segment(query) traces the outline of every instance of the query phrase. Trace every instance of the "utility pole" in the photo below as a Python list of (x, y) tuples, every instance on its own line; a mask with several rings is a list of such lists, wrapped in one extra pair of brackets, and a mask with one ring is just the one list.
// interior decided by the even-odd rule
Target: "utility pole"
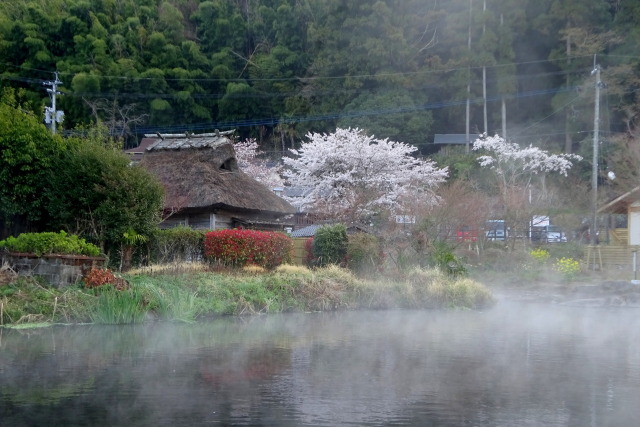
[(595, 245), (597, 241), (596, 237), (597, 229), (597, 203), (598, 199), (597, 195), (598, 179), (598, 159), (599, 137), (599, 113), (600, 91), (601, 84), (600, 75), (600, 68), (598, 64), (596, 64), (596, 59), (594, 55), (594, 68), (591, 74), (596, 76), (595, 89), (595, 101), (594, 124), (593, 147), (592, 172), (592, 222), (591, 237), (590, 241), (591, 245)]
[(49, 124), (52, 133), (55, 134), (56, 132), (56, 123), (62, 123), (64, 116), (64, 111), (56, 111), (56, 95), (61, 94), (58, 90), (58, 86), (64, 84), (59, 80), (58, 73), (59, 72), (55, 72), (55, 78), (53, 81), (49, 81), (43, 82), (43, 85), (51, 87), (45, 90), (49, 93), (51, 100), (51, 107), (45, 107), (45, 123)]
[[(504, 92), (503, 92), (501, 96), (501, 107), (502, 129), (502, 136), (505, 140), (506, 142), (507, 138), (506, 119), (506, 102)], [(504, 17), (502, 13), (500, 15), (500, 24), (501, 28), (503, 27), (504, 23)]]
[[(468, 154), (470, 151), (470, 104), (471, 82), (471, 72), (470, 61), (468, 67), (467, 95), (466, 106), (466, 139), (465, 152)], [(473, 0), (469, 0), (469, 13), (468, 36), (468, 40), (469, 62), (471, 59), (471, 34), (472, 12), (472, 6)]]
[[(484, 133), (488, 135), (487, 105), (487, 86), (486, 69), (486, 65), (483, 65), (482, 73), (483, 77), (483, 115)], [(484, 38), (486, 30), (486, 0), (483, 0), (483, 22), (482, 37)]]

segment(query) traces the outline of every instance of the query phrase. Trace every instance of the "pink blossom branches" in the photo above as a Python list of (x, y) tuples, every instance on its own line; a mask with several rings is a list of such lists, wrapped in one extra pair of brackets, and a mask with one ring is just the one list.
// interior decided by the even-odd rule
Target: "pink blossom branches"
[[(547, 191), (545, 179), (547, 173), (557, 173), (566, 176), (574, 161), (582, 160), (582, 156), (571, 154), (552, 154), (531, 145), (521, 148), (518, 144), (509, 142), (497, 135), (488, 138), (485, 133), (473, 142), (473, 150), (487, 153), (478, 157), (479, 164), (483, 167), (490, 167), (495, 173), (501, 197), (502, 207), (501, 212), (494, 212), (509, 223), (514, 237), (518, 234), (517, 230), (524, 234), (532, 215), (545, 211), (554, 204), (554, 193)], [(539, 177), (539, 186), (536, 198), (532, 199), (532, 189), (531, 182), (535, 176)]]
[(497, 135), (490, 137), (482, 134), (473, 144), (473, 150), (486, 150), (489, 154), (478, 157), (481, 166), (488, 166), (494, 169), (499, 173), (505, 173), (504, 169), (508, 167), (518, 169), (524, 173), (557, 172), (566, 176), (568, 171), (572, 166), (572, 161), (579, 161), (583, 157), (573, 154), (552, 154), (531, 145), (522, 149), (518, 144), (505, 141), (505, 140)]
[(239, 168), (245, 173), (249, 175), (270, 189), (284, 186), (284, 182), (280, 175), (282, 171), (281, 165), (268, 166), (266, 161), (260, 157), (258, 150), (258, 145), (255, 139), (251, 138), (241, 142), (234, 144), (234, 147)]
[(417, 148), (404, 143), (375, 138), (364, 134), (360, 129), (337, 129), (334, 133), (328, 134), (309, 133), (305, 136), (309, 139), (297, 150), (290, 150), (296, 157), (283, 160), (288, 169), (285, 174), (290, 185), (310, 188), (309, 192), (298, 204), (312, 206), (334, 216), (346, 215), (355, 220), (363, 220), (381, 209), (387, 209), (392, 212), (402, 210), (403, 200), (407, 198), (415, 199), (422, 198), (427, 204), (436, 202), (437, 198), (433, 190), (447, 178), (447, 169), (436, 168), (435, 162), (416, 159), (413, 155)]

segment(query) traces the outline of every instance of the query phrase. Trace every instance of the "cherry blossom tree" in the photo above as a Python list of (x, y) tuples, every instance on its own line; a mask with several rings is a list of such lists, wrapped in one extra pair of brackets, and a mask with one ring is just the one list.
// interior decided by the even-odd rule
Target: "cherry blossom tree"
[(433, 190), (447, 178), (447, 168), (437, 168), (433, 161), (418, 159), (413, 155), (417, 149), (410, 145), (366, 135), (361, 129), (337, 129), (333, 134), (308, 133), (300, 149), (290, 149), (294, 157), (283, 159), (288, 168), (285, 174), (290, 185), (308, 188), (308, 193), (300, 200), (291, 202), (305, 208), (311, 208), (329, 217), (354, 222), (368, 221), (375, 215), (384, 211), (394, 214), (402, 214), (407, 201), (420, 199), (426, 204), (436, 204), (438, 199)]
[(482, 150), (488, 153), (477, 158), (482, 167), (489, 167), (495, 170), (497, 175), (504, 186), (512, 185), (523, 180), (529, 185), (534, 175), (543, 176), (547, 173), (556, 172), (562, 175), (566, 176), (574, 161), (579, 161), (583, 157), (573, 154), (552, 154), (531, 145), (524, 148), (497, 135), (489, 138), (485, 133), (473, 142), (473, 150), (477, 151)]
[[(551, 206), (558, 205), (553, 194), (546, 189), (546, 175), (550, 173), (557, 173), (566, 177), (569, 169), (573, 166), (573, 162), (582, 160), (581, 156), (574, 154), (552, 154), (531, 145), (521, 148), (517, 143), (509, 142), (497, 135), (489, 138), (485, 133), (473, 142), (473, 150), (486, 153), (478, 157), (478, 161), (481, 166), (490, 168), (494, 171), (502, 204), (502, 212), (493, 214), (500, 214), (512, 228), (512, 238), (519, 234), (518, 230), (523, 233), (528, 229), (528, 223), (534, 214), (538, 215)], [(537, 191), (533, 191), (532, 184), (536, 177), (538, 182)]]
[(252, 138), (234, 144), (238, 166), (243, 172), (249, 175), (270, 189), (283, 187), (285, 181), (281, 178), (282, 166), (278, 164), (270, 166), (259, 151), (257, 141)]

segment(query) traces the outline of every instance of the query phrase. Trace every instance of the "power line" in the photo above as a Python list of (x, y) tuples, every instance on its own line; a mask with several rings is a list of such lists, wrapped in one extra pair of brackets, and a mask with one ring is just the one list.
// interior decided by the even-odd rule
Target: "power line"
[[(196, 92), (190, 93), (189, 97), (193, 99), (220, 99), (225, 97), (228, 99), (255, 99), (282, 98), (296, 96), (300, 96), (300, 91), (272, 92), (259, 90), (249, 93), (239, 93), (235, 94)], [(86, 92), (70, 92), (65, 94), (70, 97), (93, 98), (126, 99), (151, 99), (155, 98), (164, 99), (172, 99), (176, 98), (181, 99), (181, 95), (177, 92), (171, 93), (137, 93), (103, 92), (96, 93)], [(514, 76), (501, 79), (495, 78), (487, 80), (489, 83), (515, 81), (525, 81), (540, 77), (555, 76), (561, 76), (569, 72), (549, 72)], [(332, 96), (336, 94), (360, 94), (369, 90), (365, 89), (341, 89), (339, 90), (334, 90), (314, 91), (309, 97)], [(442, 86), (438, 84), (431, 85), (422, 85), (413, 87), (412, 92), (423, 90), (438, 89)], [(471, 81), (472, 84), (480, 82), (480, 79), (475, 79)]]
[[(538, 125), (542, 122), (561, 111), (565, 109), (566, 107), (574, 102), (580, 98), (580, 96), (576, 96), (568, 101), (560, 107), (538, 121), (524, 128), (523, 131), (530, 129)], [(517, 137), (518, 133), (516, 133)]]
[[(387, 114), (398, 114), (410, 112), (423, 111), (457, 106), (465, 104), (466, 100), (458, 100), (428, 103), (416, 106), (405, 106), (367, 110), (359, 110), (322, 114), (311, 116), (276, 117), (256, 118), (222, 122), (213, 122), (164, 126), (158, 126), (136, 127), (137, 133), (176, 133), (190, 131), (217, 129), (228, 129), (259, 126), (274, 126), (280, 124), (289, 124), (349, 118), (357, 118)], [(507, 99), (516, 99), (575, 91), (577, 87), (562, 88), (544, 89), (525, 92), (507, 97)], [(475, 104), (483, 103), (483, 98), (476, 98), (471, 101)], [(498, 101), (502, 97), (497, 96), (486, 99), (490, 101)]]
[[(429, 69), (416, 71), (370, 74), (330, 76), (298, 76), (283, 78), (171, 78), (163, 77), (163, 80), (170, 82), (282, 82), (291, 81), (304, 82), (328, 80), (351, 79), (365, 79), (423, 75), (442, 73), (450, 73), (458, 71), (466, 71), (468, 67), (445, 67), (438, 69)], [(549, 63), (564, 62), (568, 60), (575, 60), (587, 58), (591, 58), (591, 55), (582, 55), (578, 56), (569, 56), (561, 58), (514, 62), (499, 64), (485, 65), (489, 69), (495, 69), (507, 67), (530, 65), (544, 63)], [(154, 77), (139, 77), (116, 75), (108, 75), (92, 74), (93, 78), (105, 79), (139, 81), (148, 81), (159, 80)], [(50, 74), (52, 71), (21, 66), (6, 61), (3, 65), (30, 71), (35, 71)], [(612, 57), (618, 57), (630, 59), (640, 59), (640, 56), (609, 55)], [(60, 76), (73, 77), (81, 73), (59, 72)], [(471, 70), (477, 71), (482, 69), (482, 65), (470, 67)], [(575, 71), (568, 71), (565, 70), (556, 72), (561, 74), (568, 73), (575, 73)], [(601, 55), (604, 57), (608, 55)]]

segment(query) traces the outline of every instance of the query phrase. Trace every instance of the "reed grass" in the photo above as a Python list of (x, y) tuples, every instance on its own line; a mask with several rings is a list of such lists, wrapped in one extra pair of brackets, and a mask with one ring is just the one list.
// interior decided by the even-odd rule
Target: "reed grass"
[(348, 270), (332, 265), (314, 269), (296, 266), (281, 266), (273, 271), (239, 270), (231, 273), (167, 268), (163, 274), (127, 273), (129, 289), (119, 291), (110, 286), (88, 289), (73, 287), (62, 289), (51, 288), (32, 279), (22, 279), (0, 288), (1, 325), (41, 322), (64, 323), (88, 321), (105, 324), (120, 324), (137, 323), (150, 319), (191, 322), (201, 317), (299, 311), (316, 311), (366, 309), (482, 308), (493, 304), (493, 298), (486, 287), (470, 279), (453, 279), (435, 270), (418, 269), (409, 271), (403, 276), (372, 280), (359, 278)]
[(107, 285), (97, 289), (98, 295), (95, 305), (90, 310), (90, 318), (93, 323), (104, 324), (130, 324), (143, 322), (147, 314), (145, 303), (142, 292), (139, 289), (133, 288), (125, 290), (119, 290)]
[(84, 322), (89, 320), (88, 308), (93, 297), (84, 292), (78, 287), (73, 286), (60, 289), (52, 288), (34, 277), (18, 277), (14, 282), (0, 286), (0, 304), (2, 308), (0, 315), (0, 325), (12, 325), (39, 322), (63, 323), (74, 322)]
[(163, 289), (156, 287), (149, 287), (147, 293), (151, 296), (149, 304), (151, 310), (158, 317), (163, 320), (167, 320), (191, 323), (195, 321), (200, 310), (196, 302), (197, 298), (197, 294), (180, 288), (174, 287)]

